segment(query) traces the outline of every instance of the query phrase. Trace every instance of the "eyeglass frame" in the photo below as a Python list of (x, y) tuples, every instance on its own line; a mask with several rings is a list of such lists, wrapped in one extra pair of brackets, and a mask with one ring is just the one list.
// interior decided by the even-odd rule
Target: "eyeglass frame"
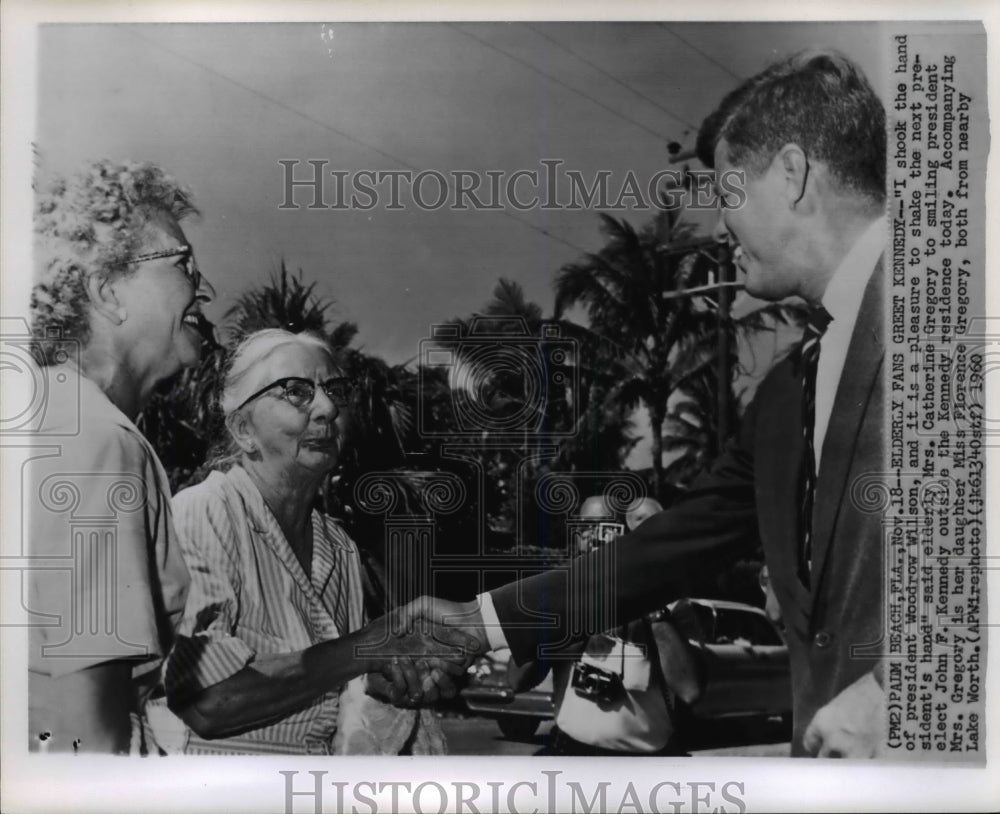
[(193, 249), (189, 244), (184, 244), (178, 247), (143, 254), (127, 259), (129, 264), (186, 255), (187, 261), (184, 272), (186, 277), (193, 283), (196, 291), (200, 288), (202, 276), (195, 260)]
[(289, 381), (295, 381), (307, 383), (313, 387), (313, 394), (309, 401), (300, 407), (289, 401), (297, 410), (314, 403), (317, 389), (322, 389), (324, 393), (339, 411), (350, 404), (348, 399), (342, 402), (330, 395), (325, 386), (331, 382), (344, 382), (350, 385), (352, 381), (351, 377), (341, 376), (330, 377), (323, 382), (319, 382), (299, 376), (289, 376), (277, 379), (254, 393), (247, 398), (232, 411), (235, 412), (241, 409), (254, 400), (264, 395), (270, 390), (278, 386), (282, 387), (287, 399), (287, 390), (285, 386)]

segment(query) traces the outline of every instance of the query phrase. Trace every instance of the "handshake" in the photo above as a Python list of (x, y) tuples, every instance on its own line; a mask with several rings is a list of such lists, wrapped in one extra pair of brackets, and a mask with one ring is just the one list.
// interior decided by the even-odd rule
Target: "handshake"
[(372, 622), (362, 632), (362, 640), (355, 651), (365, 669), (369, 694), (401, 707), (414, 707), (454, 697), (459, 689), (458, 683), (475, 657), (488, 651), (488, 641), (477, 602), (460, 603), (428, 597), (421, 597)]

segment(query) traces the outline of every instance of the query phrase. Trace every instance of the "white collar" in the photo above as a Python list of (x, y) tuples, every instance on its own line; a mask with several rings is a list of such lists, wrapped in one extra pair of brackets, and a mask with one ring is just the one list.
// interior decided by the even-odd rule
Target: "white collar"
[[(77, 408), (81, 416), (86, 415), (86, 420), (92, 420), (97, 416), (103, 421), (109, 421), (137, 434), (147, 443), (148, 441), (135, 424), (110, 398), (97, 382), (85, 375), (77, 364), (69, 362), (45, 368), (47, 375), (61, 382), (60, 376), (67, 375), (78, 382), (77, 389), (79, 400), (58, 404), (62, 408)], [(50, 388), (50, 393), (59, 392)]]
[[(258, 532), (270, 534), (292, 550), (276, 518), (256, 484), (244, 468), (238, 464), (234, 464), (227, 472), (217, 471), (212, 473), (228, 479), (238, 489), (252, 523)], [(331, 533), (329, 527), (338, 525), (332, 519), (314, 508), (310, 514), (314, 535), (314, 541), (323, 538), (335, 548), (350, 550), (350, 544), (335, 533)]]
[(833, 318), (835, 325), (838, 320), (852, 324), (855, 320), (869, 278), (885, 247), (887, 230), (887, 221), (883, 215), (872, 222), (844, 257), (832, 276), (822, 297), (822, 305)]

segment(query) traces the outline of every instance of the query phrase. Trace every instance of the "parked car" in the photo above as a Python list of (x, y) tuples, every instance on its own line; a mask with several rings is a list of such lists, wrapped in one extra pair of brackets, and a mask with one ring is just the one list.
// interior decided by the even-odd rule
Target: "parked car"
[(690, 707), (694, 718), (708, 719), (750, 716), (765, 718), (779, 716), (788, 722), (791, 715), (791, 687), (788, 649), (780, 633), (763, 610), (743, 603), (712, 599), (681, 599), (669, 605), (676, 626), (701, 655), (705, 673), (705, 684), (701, 697)]
[[(681, 599), (668, 606), (677, 627), (702, 658), (705, 680), (703, 695), (683, 714), (700, 720), (742, 717), (781, 717), (787, 724), (791, 715), (791, 694), (788, 650), (778, 630), (761, 609), (742, 603), (713, 599)], [(509, 738), (526, 739), (534, 735), (540, 724), (554, 716), (552, 675), (550, 671), (540, 684), (528, 691), (514, 692), (508, 680), (508, 650), (478, 658), (469, 669), (470, 680), (460, 694), (468, 710), (482, 716), (496, 719), (501, 730)]]
[(554, 717), (553, 692), (553, 681), (551, 672), (535, 687), (527, 691), (515, 692), (508, 677), (510, 650), (505, 650), (479, 657), (469, 668), (470, 680), (460, 694), (468, 710), (481, 716), (495, 719), (502, 733), (507, 737), (518, 740), (526, 740), (533, 737), (541, 723)]

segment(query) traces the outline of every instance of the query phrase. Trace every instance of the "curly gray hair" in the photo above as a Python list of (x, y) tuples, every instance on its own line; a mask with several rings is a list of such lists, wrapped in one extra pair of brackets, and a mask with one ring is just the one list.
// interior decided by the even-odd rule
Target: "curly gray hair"
[(58, 177), (37, 197), (34, 218), (35, 248), (35, 276), (30, 305), (36, 355), (41, 364), (50, 363), (55, 341), (70, 338), (85, 344), (90, 336), (86, 282), (94, 274), (109, 276), (128, 272), (129, 258), (135, 254), (151, 214), (159, 211), (180, 220), (198, 212), (190, 192), (157, 166), (148, 162), (114, 162), (106, 159), (89, 163), (71, 178)]

